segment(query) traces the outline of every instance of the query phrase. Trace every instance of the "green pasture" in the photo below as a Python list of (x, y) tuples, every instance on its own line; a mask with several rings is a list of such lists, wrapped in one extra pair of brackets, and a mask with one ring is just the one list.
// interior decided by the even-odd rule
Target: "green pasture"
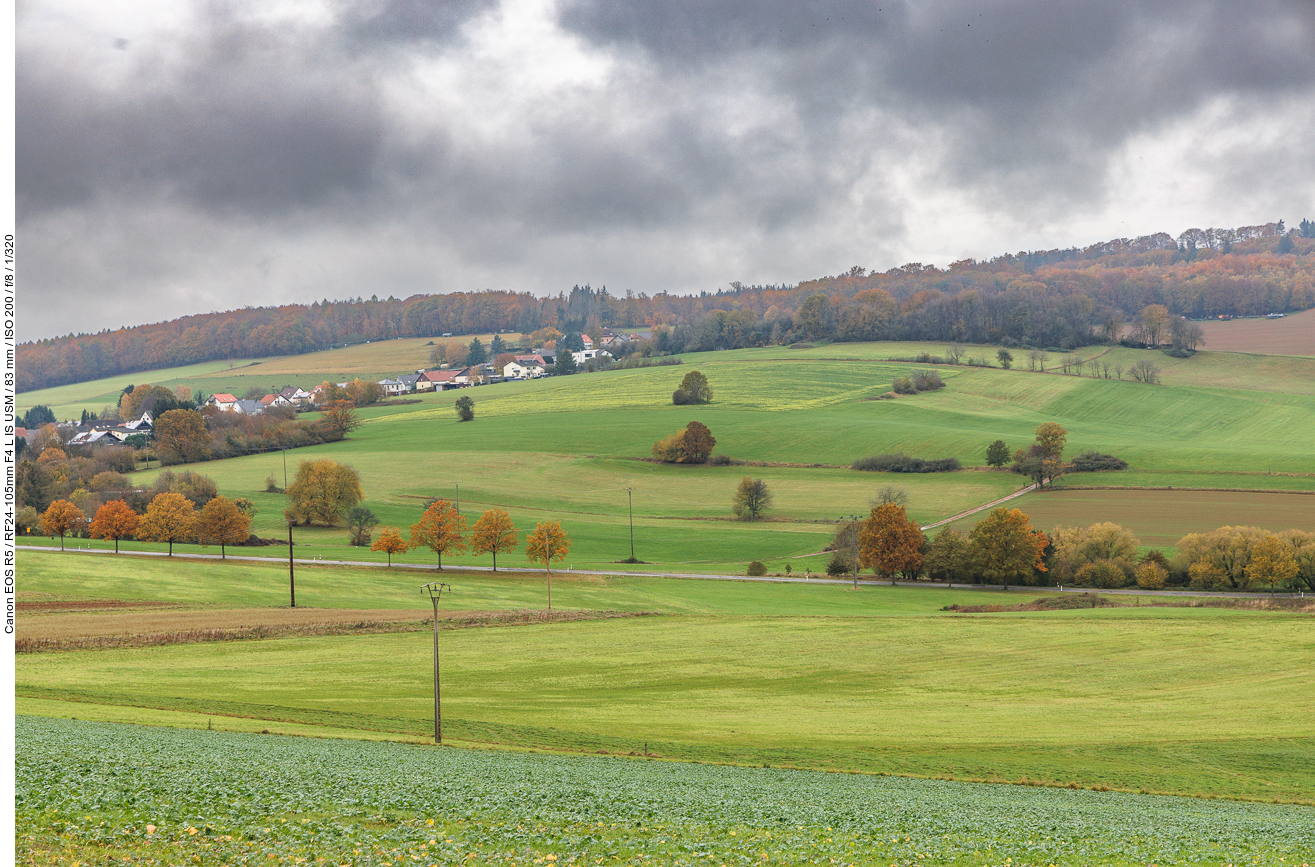
[[(476, 335), (466, 335), (460, 338), (413, 338), (379, 341), (291, 356), (207, 362), (179, 367), (122, 374), (111, 377), (22, 393), (17, 398), (17, 408), (22, 412), (37, 404), (49, 405), (59, 419), (78, 417), (83, 409), (98, 412), (106, 405), (117, 404), (119, 395), (126, 385), (148, 383), (174, 388), (181, 385), (206, 393), (229, 392), (240, 396), (251, 386), (260, 386), (275, 390), (294, 383), (308, 389), (326, 380), (339, 381), (359, 377), (374, 379), (408, 373), (430, 365), (430, 342), (456, 342), (469, 343)], [(487, 345), (492, 335), (477, 335)]]
[[(952, 616), (940, 610), (947, 605), (996, 601), (996, 590), (889, 587), (865, 587), (856, 593), (845, 585), (794, 583), (768, 584), (744, 581), (587, 576), (553, 572), (553, 606), (561, 609), (608, 610), (720, 615), (864, 616), (921, 615)], [(22, 578), (21, 601), (110, 600), (224, 607), (278, 607), (288, 604), (287, 564), (160, 559), (20, 550), (18, 557)], [(430, 571), (380, 567), (299, 566), (295, 567), (298, 606), (306, 608), (375, 608), (431, 610), (419, 586), (438, 577), (452, 584), (453, 592), (443, 597), (443, 607), (460, 610), (538, 609), (546, 606), (546, 574), (464, 572), (449, 567), (441, 577)], [(1010, 604), (1044, 595), (1042, 591), (1016, 591), (1009, 594)]]
[[(1315, 693), (1309, 678), (1315, 646), (1308, 616), (1200, 609), (1115, 609), (1008, 615), (947, 616), (940, 613), (835, 617), (799, 615), (691, 614), (520, 627), (448, 630), (441, 633), (445, 733), (456, 742), (572, 751), (655, 752), (667, 758), (976, 779), (1019, 780), (1229, 797), (1310, 801), (1315, 790), (1315, 725), (1309, 712)], [(82, 716), (117, 708), (123, 721), (152, 722), (159, 711), (209, 715), (220, 729), (229, 716), (293, 726), (423, 737), (432, 727), (431, 635), (424, 632), (309, 638), (22, 655), (16, 669), (18, 712), (29, 699), (41, 713)], [(884, 589), (814, 588), (818, 597), (880, 596)], [(755, 587), (756, 596), (771, 597), (780, 587)], [(939, 591), (923, 590), (934, 602), (950, 598)]]
[(387, 867), (399, 864), (902, 864), (990, 865), (1305, 864), (1315, 855), (1311, 807), (984, 784), (779, 769), (719, 767), (669, 761), (545, 755), (197, 731), (177, 731), (21, 716), (17, 723), (16, 846), (19, 863), (153, 863), (294, 865), (319, 862)]
[[(682, 365), (560, 377), (421, 396), (416, 403), (362, 409), (360, 427), (345, 441), (282, 453), (268, 453), (195, 465), (230, 496), (249, 496), (260, 509), (253, 531), (263, 536), (284, 536), (282, 495), (263, 493), (268, 475), (283, 485), (285, 456), (290, 477), (302, 459), (325, 457), (352, 465), (361, 476), (367, 504), (385, 525), (408, 529), (433, 497), (457, 498), (471, 522), (486, 508), (506, 509), (523, 535), (541, 520), (560, 520), (574, 543), (564, 567), (611, 568), (630, 555), (630, 506), (633, 501), (635, 554), (656, 569), (739, 573), (750, 560), (764, 560), (772, 570), (821, 570), (837, 519), (867, 512), (878, 489), (891, 484), (908, 491), (910, 515), (925, 526), (1015, 492), (1026, 480), (1007, 472), (981, 469), (987, 444), (1002, 438), (1012, 449), (1027, 445), (1041, 422), (1056, 421), (1069, 431), (1067, 455), (1093, 450), (1116, 455), (1133, 465), (1128, 472), (1074, 475), (1061, 484), (1315, 490), (1315, 395), (1246, 389), (1143, 383), (994, 368), (938, 367), (947, 387), (937, 392), (874, 401), (916, 365), (874, 359), (917, 349), (896, 344), (842, 345), (794, 350), (781, 347), (690, 355)], [(736, 459), (796, 466), (683, 466), (646, 463), (653, 442), (695, 420), (708, 425), (717, 440), (715, 453)], [(946, 474), (873, 474), (847, 469), (857, 458), (891, 451), (930, 458), (956, 457), (972, 470)], [(730, 497), (744, 475), (765, 479), (776, 499), (766, 522), (731, 521)], [(343, 529), (301, 528), (296, 534), (303, 556), (380, 561), (385, 557), (349, 547)], [(715, 392), (712, 405), (673, 407), (669, 395), (691, 368), (705, 372)], [(476, 419), (459, 424), (451, 406), (459, 395), (474, 398)], [(368, 363), (370, 346), (321, 353), (357, 365)], [(519, 551), (499, 559), (509, 567), (527, 565)], [(433, 562), (429, 552), (411, 552), (402, 562)], [(1205, 352), (1179, 365), (1216, 363)], [(128, 543), (128, 547), (157, 550), (162, 546)], [(159, 471), (138, 473), (145, 484)], [(469, 557), (451, 562), (491, 563)], [(834, 358), (842, 348), (855, 357)]]

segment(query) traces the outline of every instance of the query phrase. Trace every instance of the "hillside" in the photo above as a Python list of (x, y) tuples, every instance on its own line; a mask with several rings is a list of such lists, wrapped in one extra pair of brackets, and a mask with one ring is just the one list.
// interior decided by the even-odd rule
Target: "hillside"
[[(628, 488), (634, 500), (636, 553), (641, 560), (677, 571), (741, 573), (749, 560), (762, 559), (778, 572), (789, 562), (796, 571), (824, 569), (834, 523), (841, 515), (866, 514), (873, 493), (888, 483), (908, 490), (910, 515), (923, 524), (941, 521), (1022, 488), (1021, 476), (983, 469), (924, 475), (865, 473), (847, 468), (857, 458), (896, 451), (927, 459), (955, 457), (968, 467), (982, 467), (986, 445), (1002, 438), (1012, 450), (1030, 441), (1038, 424), (1056, 420), (1069, 431), (1068, 455), (1096, 449), (1131, 463), (1128, 472), (1071, 474), (1060, 485), (1315, 491), (1315, 445), (1304, 432), (1315, 428), (1315, 360), (1202, 352), (1183, 360), (1144, 350), (1113, 349), (1127, 366), (1144, 357), (1164, 363), (1163, 385), (997, 367), (938, 366), (947, 388), (937, 392), (873, 401), (918, 365), (879, 359), (918, 349), (907, 345), (851, 344), (804, 348), (771, 347), (685, 356), (685, 365), (594, 373), (420, 396), (417, 403), (362, 409), (362, 425), (347, 441), (297, 449), (286, 456), (290, 473), (303, 458), (326, 457), (353, 465), (361, 475), (367, 503), (385, 525), (405, 528), (415, 522), (427, 498), (460, 496), (462, 510), (473, 520), (484, 508), (505, 508), (523, 534), (543, 519), (562, 521), (575, 543), (566, 566), (615, 569), (629, 553)], [(194, 465), (230, 496), (249, 496), (260, 509), (254, 530), (263, 537), (284, 535), (282, 495), (263, 492), (268, 475), (283, 484), (283, 455), (274, 452)], [(654, 441), (693, 420), (704, 422), (717, 438), (716, 455), (792, 466), (676, 466), (645, 462)], [(766, 480), (776, 499), (768, 522), (731, 521), (730, 497), (740, 478), (749, 475)], [(382, 562), (383, 555), (350, 548), (342, 529), (301, 528), (297, 549), (309, 556)], [(696, 362), (714, 387), (714, 403), (704, 407), (672, 406), (670, 393)], [(1129, 526), (1162, 542), (1200, 528), (1193, 521), (1165, 522), (1147, 511), (1129, 509)], [(177, 380), (208, 391), (247, 369), (184, 371)], [(459, 424), (452, 405), (458, 395), (474, 397), (476, 419)], [(1242, 520), (1225, 503), (1210, 510), (1220, 525)], [(276, 361), (331, 360), (352, 348)], [(524, 565), (523, 555), (515, 552), (499, 564)], [(428, 554), (412, 553), (405, 562), (433, 562)], [(146, 484), (159, 472), (153, 469), (133, 476)], [(406, 340), (381, 344), (405, 349)]]
[(671, 326), (655, 347), (660, 351), (702, 351), (818, 340), (929, 340), (1071, 348), (1091, 343), (1096, 333), (1111, 335), (1148, 305), (1165, 305), (1172, 313), (1198, 318), (1305, 310), (1315, 305), (1315, 241), (1277, 223), (1226, 230), (1187, 230), (1176, 240), (1165, 233), (1106, 242), (1085, 248), (1010, 254), (982, 262), (967, 259), (943, 269), (914, 263), (879, 273), (856, 267), (841, 275), (802, 282), (796, 286), (742, 287), (694, 296), (612, 294), (586, 286), (548, 298), (502, 291), (329, 301), (192, 316), (157, 324), (24, 343), (17, 350), (19, 392), (201, 362), (299, 354), (371, 341), (498, 332), (528, 333), (545, 326), (594, 333), (605, 327)]

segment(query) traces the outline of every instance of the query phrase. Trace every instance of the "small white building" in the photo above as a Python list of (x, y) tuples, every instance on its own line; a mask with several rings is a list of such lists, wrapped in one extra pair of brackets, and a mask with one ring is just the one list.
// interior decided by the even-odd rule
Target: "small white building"
[(504, 366), (502, 373), (503, 379), (520, 380), (539, 378), (547, 375), (545, 366), (531, 361), (522, 362), (513, 360)]

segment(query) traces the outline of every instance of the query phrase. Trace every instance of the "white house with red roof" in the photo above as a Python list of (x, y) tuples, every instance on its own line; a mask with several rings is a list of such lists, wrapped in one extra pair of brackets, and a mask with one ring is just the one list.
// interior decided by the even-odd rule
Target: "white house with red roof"
[(239, 400), (236, 396), (226, 393), (218, 393), (210, 396), (206, 401), (206, 405), (215, 407), (221, 412), (239, 412)]

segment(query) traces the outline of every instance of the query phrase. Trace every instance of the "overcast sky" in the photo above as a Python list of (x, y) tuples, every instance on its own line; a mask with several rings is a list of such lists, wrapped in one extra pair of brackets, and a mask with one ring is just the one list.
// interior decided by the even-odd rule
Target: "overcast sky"
[(692, 292), (743, 283), (791, 283), (860, 266), (882, 270), (912, 261), (936, 263), (1151, 233), (1315, 217), (1315, 5), (1310, 2), (1127, 0), (916, 3), (796, 0), (677, 0), (636, 3), (598, 0), (251, 0), (19, 0), (17, 22), (17, 157), (22, 340), (110, 328), (247, 305), (492, 288), (553, 294), (585, 281), (618, 292)]

